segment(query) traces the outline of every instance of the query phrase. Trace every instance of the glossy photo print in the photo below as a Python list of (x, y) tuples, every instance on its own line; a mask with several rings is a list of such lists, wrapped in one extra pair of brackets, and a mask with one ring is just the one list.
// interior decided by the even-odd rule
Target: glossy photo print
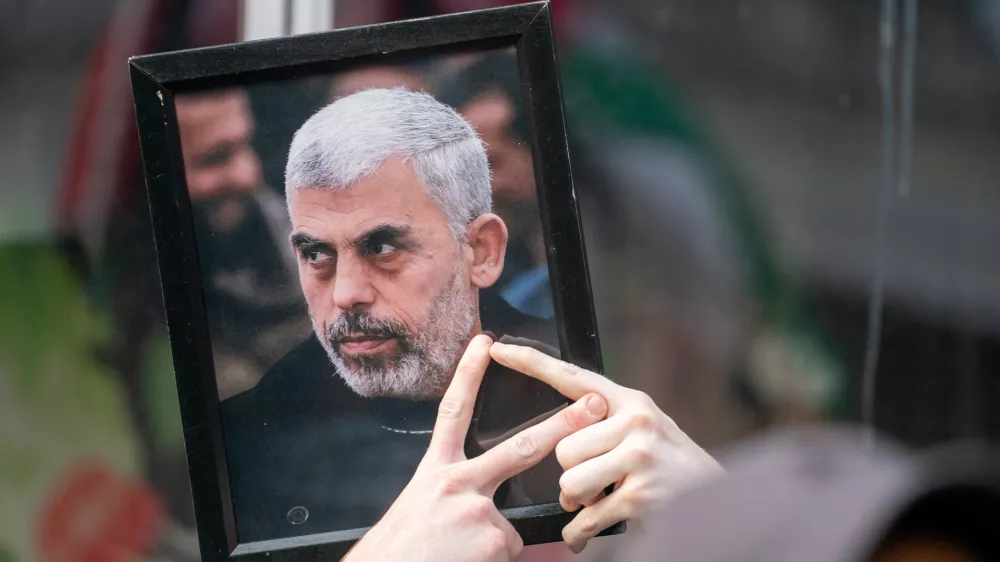
[[(543, 114), (560, 119), (559, 130), (546, 134), (537, 110), (559, 101), (557, 85), (526, 100), (525, 80), (531, 78), (531, 52), (520, 44), (446, 49), (358, 61), (312, 72), (262, 73), (259, 78), (210, 76), (171, 93), (177, 143), (170, 143), (183, 170), (173, 169), (189, 210), (189, 246), (162, 236), (176, 228), (160, 215), (158, 245), (167, 309), (189, 303), (174, 291), (164, 264), (176, 258), (198, 279), (199, 302), (181, 322), (199, 338), (201, 355), (171, 334), (186, 428), (203, 418), (212, 435), (202, 442), (212, 461), (191, 467), (192, 481), (216, 492), (227, 552), (238, 554), (353, 540), (380, 518), (411, 479), (430, 442), (440, 400), (470, 339), (483, 332), (597, 369), (601, 368), (579, 223), (567, 167), (565, 136), (558, 111)], [(466, 456), (472, 458), (563, 409), (569, 400), (541, 382), (492, 362), (486, 371), (465, 445)], [(558, 508), (560, 466), (551, 454), (539, 464), (502, 483), (493, 500), (521, 531), (527, 543), (559, 540), (560, 527), (573, 516)], [(151, 204), (155, 218), (160, 177), (149, 168), (150, 150), (144, 144)], [(206, 407), (184, 413), (188, 382)], [(204, 438), (201, 427), (187, 433), (189, 451)]]
[[(176, 96), (175, 101), (204, 287), (238, 533), (252, 541), (373, 525), (408, 481), (428, 444), (438, 405), (469, 339), (485, 330), (499, 337), (525, 338), (558, 350), (552, 297), (514, 52), (503, 51), (406, 65), (365, 67), (323, 80), (310, 79)], [(529, 378), (492, 364), (476, 435), (485, 444), (565, 403), (564, 397)], [(547, 462), (507, 484), (497, 505), (510, 508), (558, 501), (557, 467)], [(264, 161), (284, 164), (284, 172), (265, 182)]]

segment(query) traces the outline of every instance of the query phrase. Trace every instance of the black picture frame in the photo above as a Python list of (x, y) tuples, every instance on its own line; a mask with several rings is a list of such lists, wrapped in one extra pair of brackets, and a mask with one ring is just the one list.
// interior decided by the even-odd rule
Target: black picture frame
[[(233, 513), (214, 365), (189, 197), (186, 185), (174, 99), (176, 93), (334, 72), (350, 67), (406, 57), (515, 47), (530, 137), (562, 358), (599, 373), (603, 368), (580, 217), (573, 185), (549, 2), (538, 2), (507, 7), (295, 36), (134, 57), (128, 60), (147, 190), (177, 386), (202, 559), (208, 562), (227, 560), (327, 560), (342, 556), (367, 529), (360, 529), (240, 544)], [(555, 503), (503, 510), (527, 545), (561, 541), (561, 529), (574, 517)], [(601, 534), (615, 534), (625, 531), (624, 521)]]

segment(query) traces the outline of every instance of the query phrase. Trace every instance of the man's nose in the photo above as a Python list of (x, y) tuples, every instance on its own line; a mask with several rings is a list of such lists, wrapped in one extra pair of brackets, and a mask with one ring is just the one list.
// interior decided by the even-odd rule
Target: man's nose
[(234, 156), (227, 170), (229, 174), (228, 182), (231, 187), (242, 191), (252, 191), (260, 187), (263, 181), (260, 161), (255, 152), (249, 147), (243, 147)]
[(370, 280), (366, 266), (360, 259), (344, 258), (338, 260), (336, 273), (333, 286), (333, 300), (336, 307), (342, 310), (358, 310), (367, 308), (374, 302), (375, 292)]

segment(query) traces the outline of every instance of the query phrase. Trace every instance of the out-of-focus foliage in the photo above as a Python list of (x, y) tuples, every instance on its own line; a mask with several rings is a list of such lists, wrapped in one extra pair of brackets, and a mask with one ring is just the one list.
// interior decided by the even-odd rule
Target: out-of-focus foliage
[(136, 471), (138, 457), (133, 431), (115, 375), (100, 363), (97, 355), (110, 336), (108, 321), (88, 302), (75, 274), (53, 246), (42, 242), (0, 243), (0, 499), (0, 552), (6, 544), (15, 560), (35, 559), (26, 549), (34, 531), (40, 498), (46, 498), (64, 468), (97, 457), (125, 471)]

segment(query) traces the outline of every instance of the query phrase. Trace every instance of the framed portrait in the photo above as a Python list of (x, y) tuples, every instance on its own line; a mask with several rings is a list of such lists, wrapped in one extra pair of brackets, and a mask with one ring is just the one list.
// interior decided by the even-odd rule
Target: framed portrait
[[(529, 345), (595, 372), (603, 372), (580, 220), (572, 182), (549, 5), (541, 3), (131, 58), (129, 62), (142, 155), (176, 378), (199, 538), (204, 560), (310, 560), (341, 555), (381, 517), (412, 476), (429, 443), (439, 401), (470, 338), (485, 330), (500, 339)], [(566, 406), (568, 400), (542, 383), (493, 363), (486, 370), (465, 452), (473, 457)], [(528, 544), (558, 541), (572, 516), (558, 504), (560, 467), (552, 456), (502, 485), (493, 500)], [(604, 532), (622, 532), (624, 522)]]

